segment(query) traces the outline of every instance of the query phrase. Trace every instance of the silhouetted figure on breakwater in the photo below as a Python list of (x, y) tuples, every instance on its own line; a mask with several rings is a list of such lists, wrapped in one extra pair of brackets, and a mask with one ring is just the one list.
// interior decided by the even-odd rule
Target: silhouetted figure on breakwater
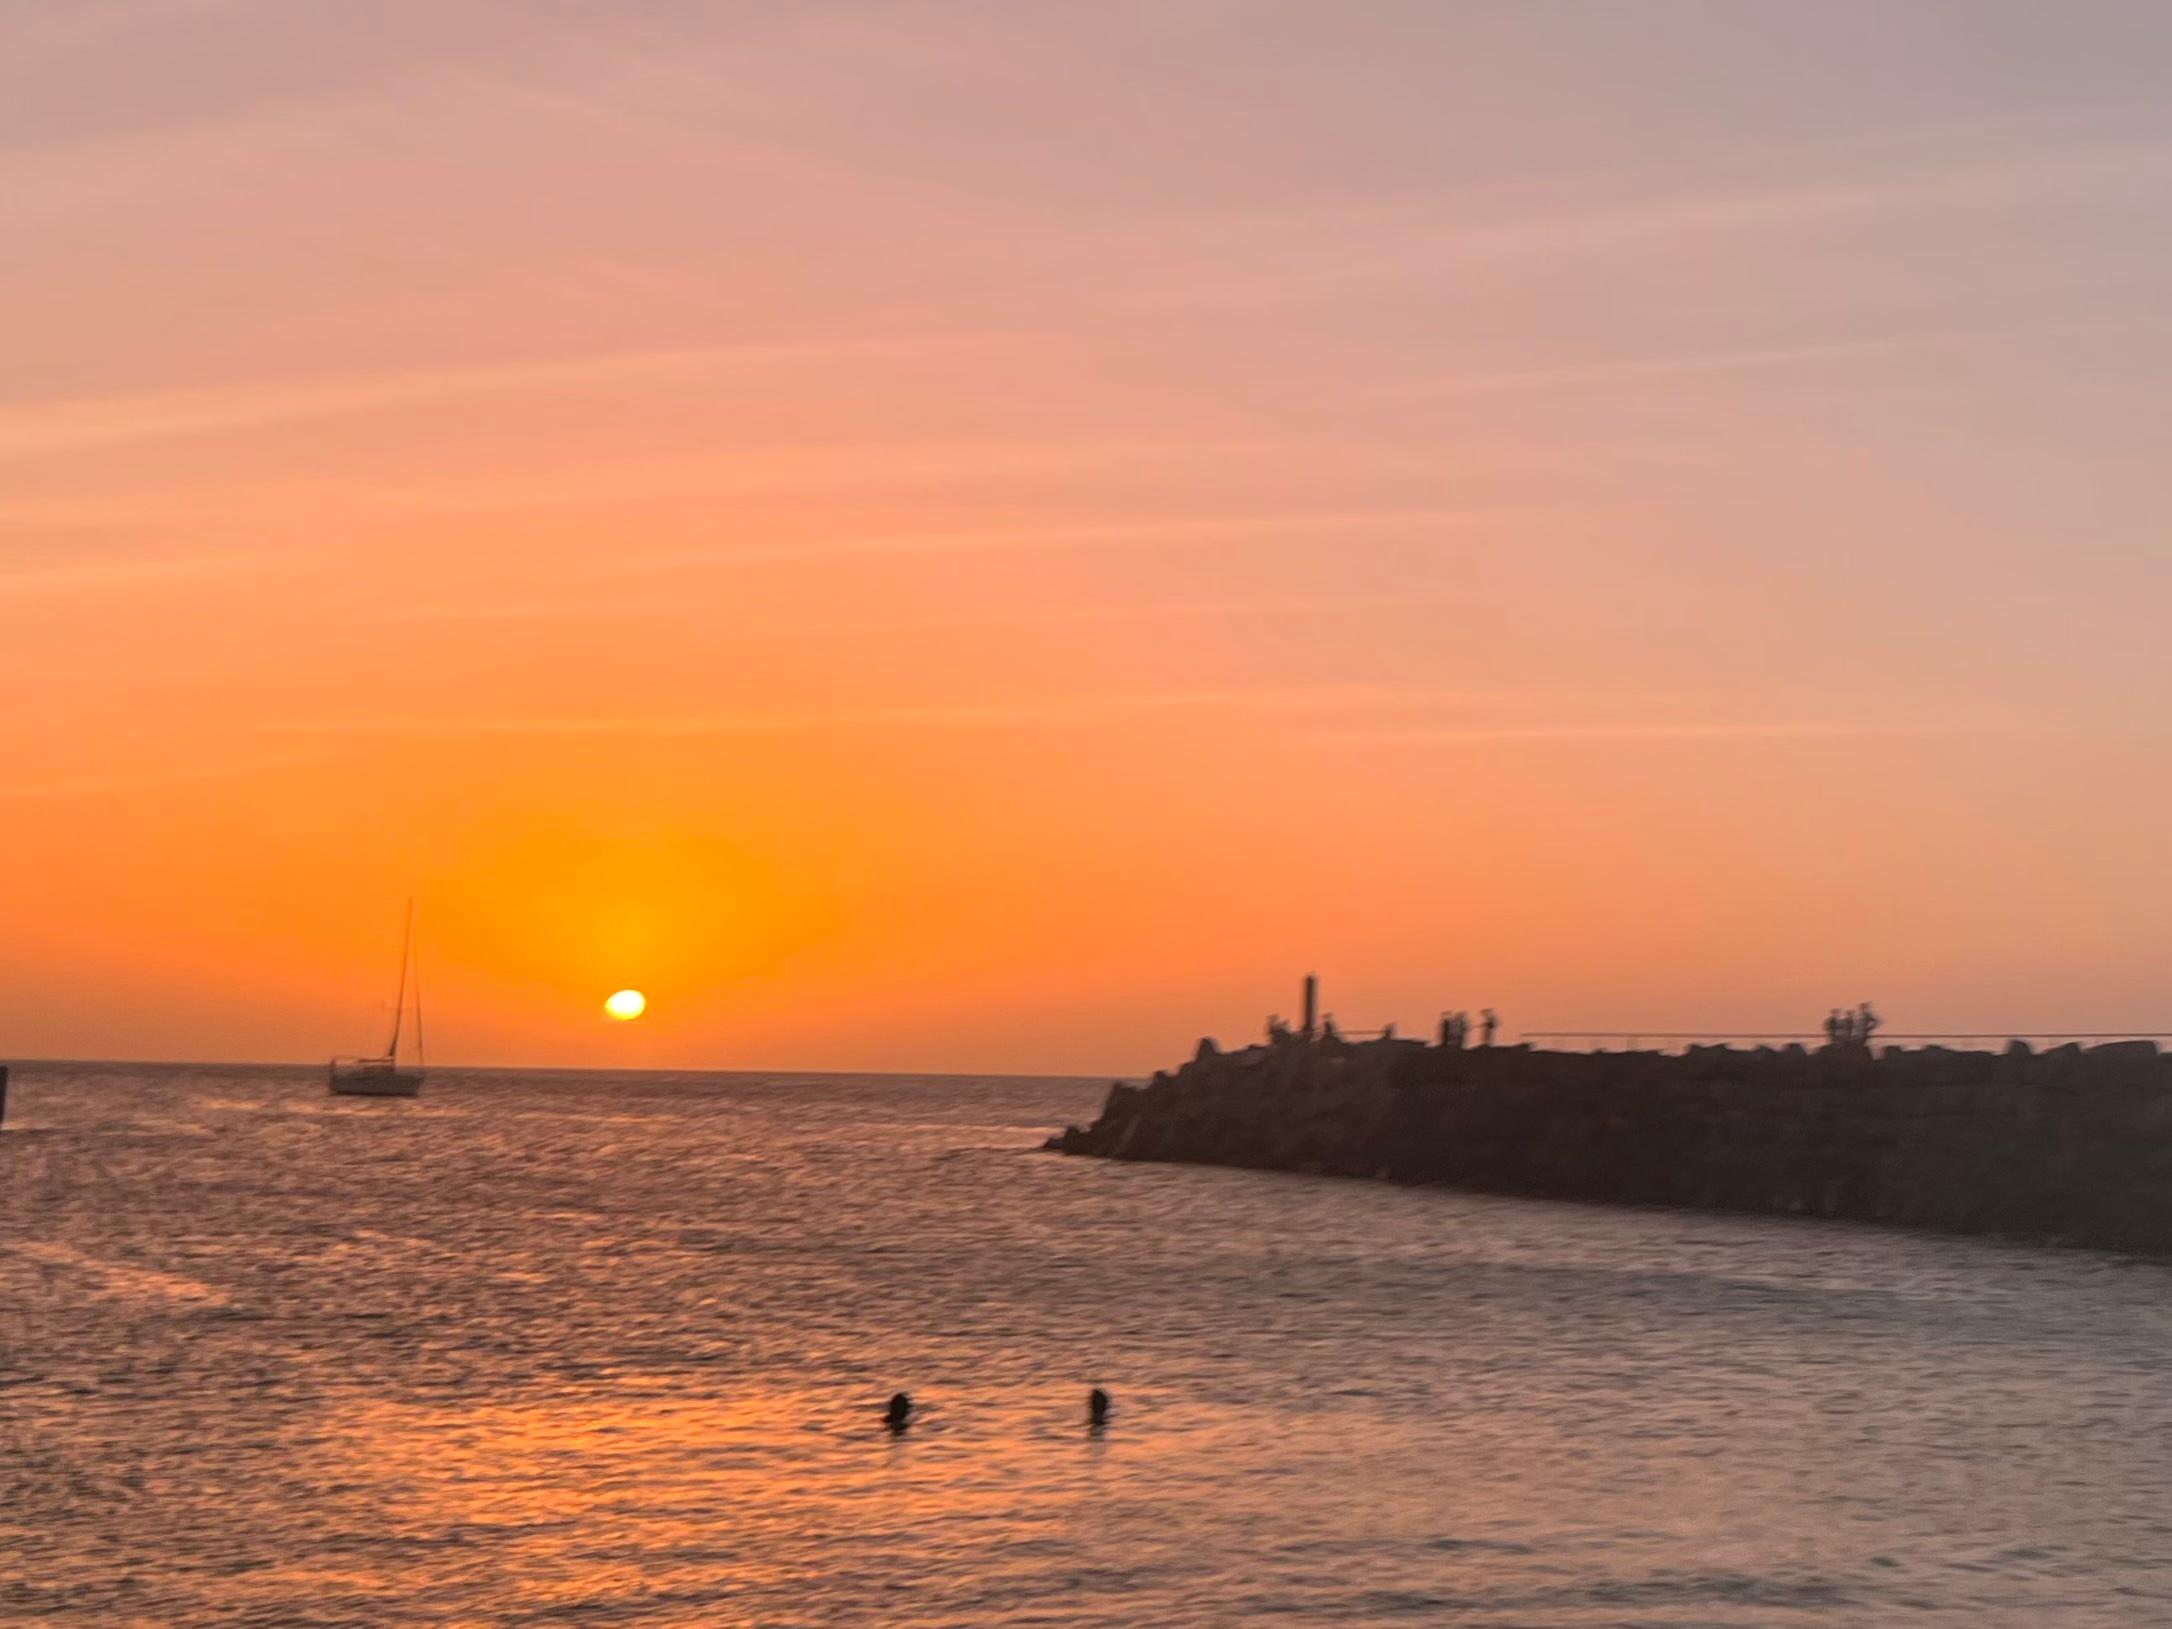
[(1481, 1011), (1481, 1045), (1489, 1048), (1494, 1045), (1499, 1023), (1498, 1014), (1492, 1009), (1488, 1008)]
[(1457, 1011), (1443, 1014), (1441, 1021), (1440, 1044), (1445, 1049), (1462, 1050), (1467, 1043), (1470, 1025), (1469, 1016), (1464, 1012)]
[(900, 1391), (890, 1397), (885, 1410), (885, 1424), (892, 1433), (900, 1433), (908, 1427), (914, 1414), (914, 1404), (908, 1392)]
[(1829, 1013), (1825, 1026), (1829, 1046), (1868, 1049), (1873, 1035), (1883, 1021), (1868, 1002), (1864, 1002), (1846, 1013), (1836, 1008)]
[(1107, 1392), (1097, 1386), (1090, 1391), (1088, 1405), (1089, 1426), (1097, 1430), (1105, 1426), (1110, 1412), (1111, 1400)]

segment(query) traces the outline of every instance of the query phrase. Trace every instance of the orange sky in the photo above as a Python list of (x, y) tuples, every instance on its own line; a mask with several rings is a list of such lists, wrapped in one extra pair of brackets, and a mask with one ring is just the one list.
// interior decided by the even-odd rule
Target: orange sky
[[(11, 9), (0, 30), (0, 738), (0, 1055), (307, 1059), (368, 1044), (388, 1000), (402, 901), (418, 894), (434, 1050), (445, 1061), (1116, 1072), (1172, 1060), (1202, 1031), (1244, 1034), (1315, 965), (1351, 1025), (1492, 1004), (1516, 1027), (1800, 1027), (1868, 995), (1902, 1028), (2169, 1028), (2164, 503), (2172, 21), (2154, 4), (1396, 3), (772, 6), (91, 0)], [(598, 1003), (622, 984), (649, 992), (649, 1018), (609, 1027)]]

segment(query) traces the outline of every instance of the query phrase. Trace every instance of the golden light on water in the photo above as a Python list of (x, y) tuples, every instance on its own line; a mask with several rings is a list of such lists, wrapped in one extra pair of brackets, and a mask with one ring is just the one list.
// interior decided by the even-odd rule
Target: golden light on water
[(615, 1021), (626, 1022), (640, 1018), (646, 1009), (646, 999), (642, 992), (632, 989), (621, 989), (608, 997), (603, 1004), (606, 1015)]

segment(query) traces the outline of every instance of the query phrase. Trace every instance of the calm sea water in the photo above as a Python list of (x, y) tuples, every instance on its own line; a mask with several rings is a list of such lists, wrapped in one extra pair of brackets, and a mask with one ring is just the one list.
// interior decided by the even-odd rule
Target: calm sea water
[[(1517, 1625), (2163, 1625), (2172, 1613), (2172, 1276), (2153, 1264), (1823, 1225), (1600, 1210), (1282, 1176), (1068, 1160), (1034, 1151), (1049, 1128), (1092, 1111), (1100, 1085), (998, 1080), (437, 1072), (417, 1103), (330, 1100), (312, 1072), (45, 1066), (20, 1069), (0, 1154), (0, 1622), (63, 1625)], [(902, 1438), (881, 1428), (879, 1404), (904, 1386), (927, 1412)], [(1117, 1397), (1107, 1431), (1086, 1430), (1084, 1393), (1098, 1381)]]

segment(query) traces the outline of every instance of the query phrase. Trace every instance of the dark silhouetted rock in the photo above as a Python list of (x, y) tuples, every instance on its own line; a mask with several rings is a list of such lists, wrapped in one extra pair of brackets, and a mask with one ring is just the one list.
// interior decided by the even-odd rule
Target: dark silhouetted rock
[(1365, 1176), (1521, 1195), (1857, 1219), (1921, 1228), (2062, 1240), (2135, 1251), (2172, 1254), (2172, 1059), (2149, 1041), (2035, 1051), (2018, 1042), (1995, 1054), (1939, 1048), (1694, 1048), (1689, 1052), (1553, 1053), (1518, 1047), (1464, 1048), (1397, 1039), (1359, 1044), (1340, 1039), (1219, 1053), (1207, 1042), (1176, 1077), (1158, 1073), (1146, 1088), (1116, 1084), (1093, 1126), (1067, 1129), (1047, 1144), (1062, 1152)]

